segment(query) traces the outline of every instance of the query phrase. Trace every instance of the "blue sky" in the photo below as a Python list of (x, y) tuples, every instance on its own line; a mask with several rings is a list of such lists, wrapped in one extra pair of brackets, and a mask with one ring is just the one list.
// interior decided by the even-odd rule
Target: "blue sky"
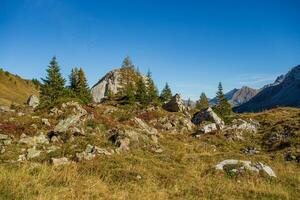
[(273, 81), (277, 76), (288, 71), (291, 67), (300, 64), (300, 1), (294, 0), (222, 0), (200, 1), (184, 0), (180, 1), (172, 0), (111, 0), (107, 1), (95, 0), (0, 0), (0, 67), (27, 78), (39, 78), (45, 76), (45, 70), (52, 56), (56, 55), (64, 76), (67, 77), (72, 67), (78, 66), (84, 68), (91, 86), (107, 72), (112, 69), (120, 66), (124, 57), (128, 54), (143, 73), (150, 69), (160, 90), (167, 81), (174, 92), (179, 92), (186, 98), (196, 99), (203, 90), (209, 97), (213, 97), (216, 91), (218, 82), (222, 81), (225, 91), (246, 85), (258, 88)]

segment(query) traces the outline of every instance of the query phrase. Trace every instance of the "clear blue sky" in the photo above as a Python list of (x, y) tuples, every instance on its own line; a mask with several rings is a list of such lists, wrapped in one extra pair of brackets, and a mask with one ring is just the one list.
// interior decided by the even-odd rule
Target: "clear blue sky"
[(181, 93), (185, 98), (196, 99), (203, 90), (210, 97), (214, 96), (218, 82), (222, 81), (225, 91), (246, 85), (258, 88), (273, 81), (276, 76), (286, 72), (292, 67), (300, 63), (300, 0), (209, 0), (199, 1), (184, 0), (180, 1), (172, 0), (118, 0), (0, 0), (0, 67), (27, 78), (39, 78), (45, 76), (45, 70), (52, 56), (56, 55), (64, 76), (67, 77), (72, 67), (79, 66), (85, 70), (91, 86), (108, 71), (119, 66), (125, 56), (129, 55), (142, 72), (146, 72), (149, 67), (160, 90), (165, 82), (169, 83), (173, 91)]

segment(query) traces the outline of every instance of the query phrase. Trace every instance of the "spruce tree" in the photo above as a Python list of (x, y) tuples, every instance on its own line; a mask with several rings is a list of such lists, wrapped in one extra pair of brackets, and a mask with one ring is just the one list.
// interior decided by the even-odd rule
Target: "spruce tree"
[(92, 96), (86, 79), (85, 74), (82, 68), (78, 69), (79, 68), (73, 68), (69, 77), (70, 81), (70, 85), (69, 87), (72, 92), (72, 97), (76, 98), (82, 102), (83, 103), (90, 103), (92, 100)]
[(124, 68), (135, 69), (135, 67), (132, 62), (132, 61), (129, 56), (126, 56), (124, 60), (123, 59), (122, 68)]
[(147, 89), (145, 84), (142, 78), (143, 77), (140, 77), (136, 84), (136, 99), (140, 104), (145, 105), (147, 104)]
[(132, 83), (129, 83), (129, 85), (127, 85), (125, 93), (124, 102), (125, 104), (132, 105), (134, 104), (136, 99), (135, 98), (134, 85), (133, 87)]
[(85, 74), (82, 68), (80, 68), (78, 72), (78, 77), (77, 86), (75, 90), (76, 93), (80, 99), (83, 103), (90, 103), (92, 101), (92, 97), (87, 81)]
[(62, 100), (66, 97), (65, 80), (62, 76), (60, 70), (60, 68), (56, 60), (56, 57), (53, 57), (47, 70), (47, 75), (45, 79), (42, 79), (42, 84), (40, 88), (40, 93), (41, 107), (51, 107), (53, 106)]
[(172, 98), (173, 94), (172, 96), (172, 92), (167, 82), (161, 93), (160, 98), (163, 102), (168, 101)]
[(187, 101), (187, 107), (191, 108), (192, 107), (192, 103), (190, 97)]
[(77, 90), (76, 86), (77, 88), (78, 77), (78, 73), (79, 71), (77, 67), (76, 67), (71, 70), (71, 74), (69, 76), (69, 80), (70, 84), (69, 88), (73, 91), (75, 92), (75, 90)]
[(148, 92), (147, 90), (148, 102), (151, 103), (156, 103), (158, 99), (158, 90), (154, 83), (153, 79), (152, 78), (151, 73), (149, 70), (147, 74), (148, 82), (148, 86), (147, 88)]
[(225, 119), (232, 114), (232, 109), (230, 104), (225, 97), (224, 93), (223, 92), (223, 88), (221, 82), (220, 82), (218, 86), (218, 90), (216, 98), (217, 98), (217, 102), (216, 109), (217, 113), (224, 119)]
[(197, 102), (196, 104), (196, 108), (200, 110), (205, 109), (209, 107), (209, 103), (208, 99), (205, 94), (204, 91), (202, 94), (201, 92), (200, 98)]

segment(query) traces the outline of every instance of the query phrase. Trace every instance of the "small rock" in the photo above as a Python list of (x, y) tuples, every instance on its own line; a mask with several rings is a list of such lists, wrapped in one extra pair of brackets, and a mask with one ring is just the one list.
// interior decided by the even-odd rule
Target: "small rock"
[(41, 151), (36, 149), (35, 147), (28, 149), (27, 152), (26, 158), (29, 159), (34, 158), (40, 156)]
[(43, 124), (49, 126), (50, 128), (51, 125), (48, 119), (44, 118), (43, 117), (42, 122)]
[(51, 163), (55, 166), (64, 165), (72, 163), (67, 159), (69, 158), (63, 157), (61, 158), (51, 158)]
[(19, 155), (17, 162), (18, 161), (19, 162), (23, 162), (27, 160), (26, 157), (26, 155), (25, 154)]

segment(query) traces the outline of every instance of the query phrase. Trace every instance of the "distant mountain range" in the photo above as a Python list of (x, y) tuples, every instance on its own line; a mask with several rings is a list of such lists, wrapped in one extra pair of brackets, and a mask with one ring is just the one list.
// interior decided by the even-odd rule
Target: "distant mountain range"
[[(241, 105), (247, 102), (257, 94), (260, 90), (251, 88), (246, 86), (241, 87), (243, 88), (238, 89), (234, 88), (234, 89), (225, 94), (225, 97), (233, 106), (234, 107)], [(210, 102), (211, 105), (215, 105), (217, 102), (216, 96), (215, 98), (211, 99)]]
[(263, 87), (260, 92), (247, 102), (239, 106), (234, 108), (234, 111), (239, 112), (257, 112), (268, 109), (280, 106), (300, 107), (300, 64), (290, 70), (286, 75), (282, 75), (278, 77), (273, 84), (270, 84)]

